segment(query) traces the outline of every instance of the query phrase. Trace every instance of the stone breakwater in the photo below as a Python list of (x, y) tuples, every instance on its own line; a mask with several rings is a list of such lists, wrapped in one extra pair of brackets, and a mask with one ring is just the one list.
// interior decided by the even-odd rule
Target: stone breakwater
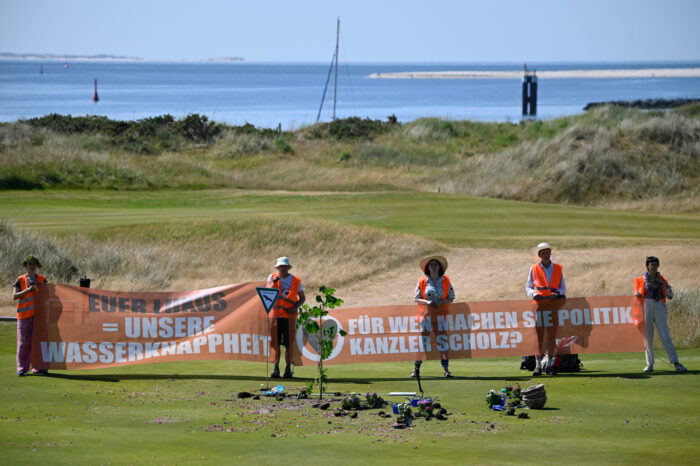
[(587, 104), (584, 108), (585, 111), (599, 106), (608, 105), (633, 108), (646, 109), (666, 109), (678, 107), (684, 105), (700, 102), (700, 99), (682, 98), (675, 99), (655, 99), (639, 100), (617, 101), (594, 102)]
[[(538, 71), (537, 76), (542, 79), (599, 79), (622, 78), (693, 78), (700, 77), (700, 68), (651, 68), (647, 69), (621, 69), (599, 70), (572, 70)], [(372, 79), (522, 79), (523, 71), (409, 71), (407, 72), (385, 73), (374, 73), (368, 76)]]

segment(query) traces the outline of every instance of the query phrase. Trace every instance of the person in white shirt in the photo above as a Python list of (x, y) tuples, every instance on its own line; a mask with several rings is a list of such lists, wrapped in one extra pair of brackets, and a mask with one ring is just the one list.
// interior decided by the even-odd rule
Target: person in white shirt
[[(530, 269), (526, 286), (527, 296), (535, 301), (540, 305), (550, 306), (550, 300), (565, 299), (566, 291), (566, 285), (563, 273), (563, 267), (552, 260), (552, 247), (544, 241), (536, 246), (535, 251), (540, 261), (532, 265)], [(540, 345), (539, 352), (536, 356), (536, 365), (532, 376), (539, 376), (542, 372), (542, 360), (544, 353), (548, 353), (548, 364), (546, 370), (548, 374), (555, 375), (556, 371), (552, 364), (554, 357), (556, 341), (556, 327), (538, 327), (537, 332)]]

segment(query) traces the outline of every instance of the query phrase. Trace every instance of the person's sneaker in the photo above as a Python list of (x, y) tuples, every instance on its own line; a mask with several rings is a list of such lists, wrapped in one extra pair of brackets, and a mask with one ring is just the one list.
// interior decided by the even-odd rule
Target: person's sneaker
[(270, 375), (270, 378), (274, 378), (275, 379), (280, 378), (280, 372), (279, 367), (275, 367)]
[(647, 364), (643, 370), (645, 372), (653, 372), (653, 366), (652, 364)]
[(534, 376), (540, 376), (542, 373), (542, 368), (540, 367), (536, 367), (532, 374)]
[(545, 369), (545, 373), (548, 375), (557, 375), (557, 370), (553, 367), (548, 367)]
[(675, 370), (678, 372), (686, 372), (687, 370), (685, 366), (684, 366), (679, 362), (678, 362), (674, 364)]
[(17, 376), (22, 377), (26, 376), (26, 372), (18, 371), (17, 372)]
[(287, 366), (283, 375), (283, 378), (288, 379), (289, 379), (293, 378), (293, 374), (291, 368), (288, 366)]
[(444, 377), (448, 378), (452, 378), (454, 377), (452, 373), (447, 369), (445, 369), (444, 372)]
[(418, 368), (414, 368), (410, 375), (410, 377), (417, 377), (419, 373), (419, 369)]

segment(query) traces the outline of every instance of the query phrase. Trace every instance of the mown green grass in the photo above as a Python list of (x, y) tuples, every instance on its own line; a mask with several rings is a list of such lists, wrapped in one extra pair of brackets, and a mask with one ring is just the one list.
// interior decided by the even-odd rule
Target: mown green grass
[(625, 245), (687, 242), (694, 243), (700, 238), (700, 214), (653, 214), (629, 211), (610, 211), (600, 209), (428, 193), (351, 193), (307, 195), (301, 194), (255, 192), (236, 190), (117, 192), (58, 191), (46, 192), (26, 191), (0, 192), (0, 215), (19, 226), (60, 234), (89, 233), (107, 227), (163, 222), (174, 222), (216, 218), (223, 219), (251, 215), (272, 215), (315, 218), (377, 227), (391, 231), (419, 235), (451, 245), (497, 247), (530, 247), (544, 238), (566, 247), (597, 247), (603, 245)]
[[(3, 464), (232, 464), (287, 464), (291, 461), (342, 464), (476, 464), (696, 464), (699, 451), (697, 440), (700, 430), (700, 350), (684, 350), (679, 353), (690, 373), (676, 374), (661, 360), (653, 374), (642, 373), (643, 354), (582, 355), (586, 370), (580, 373), (535, 379), (520, 370), (517, 358), (452, 361), (453, 381), (439, 377), (439, 365), (433, 361), (425, 363), (423, 386), (428, 395), (437, 396), (451, 414), (446, 422), (417, 420), (413, 430), (396, 431), (389, 426), (395, 419), (380, 419), (370, 411), (361, 411), (357, 420), (336, 417), (305, 405), (299, 409), (275, 409), (276, 400), (236, 400), (237, 391), (259, 389), (264, 380), (265, 365), (230, 361), (156, 364), (92, 371), (54, 371), (52, 378), (14, 376), (15, 325), (3, 322), (0, 326), (0, 381), (4, 395), (0, 401), (0, 448)], [(411, 363), (330, 366), (331, 390), (345, 392), (416, 390), (416, 382), (408, 377)], [(490, 388), (499, 389), (507, 382), (525, 386), (544, 381), (549, 397), (545, 410), (529, 411), (531, 419), (521, 420), (488, 410), (483, 399)], [(297, 379), (284, 385), (294, 392), (313, 376), (315, 367), (301, 367), (296, 370)], [(208, 431), (215, 425), (235, 431)], [(269, 414), (259, 408), (272, 408)]]

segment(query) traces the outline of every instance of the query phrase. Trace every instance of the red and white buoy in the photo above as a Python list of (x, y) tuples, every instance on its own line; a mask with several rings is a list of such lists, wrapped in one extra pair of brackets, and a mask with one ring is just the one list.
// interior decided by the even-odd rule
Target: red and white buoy
[(94, 82), (94, 93), (92, 101), (97, 102), (99, 101), (99, 98), (97, 90), (97, 79), (95, 79)]

